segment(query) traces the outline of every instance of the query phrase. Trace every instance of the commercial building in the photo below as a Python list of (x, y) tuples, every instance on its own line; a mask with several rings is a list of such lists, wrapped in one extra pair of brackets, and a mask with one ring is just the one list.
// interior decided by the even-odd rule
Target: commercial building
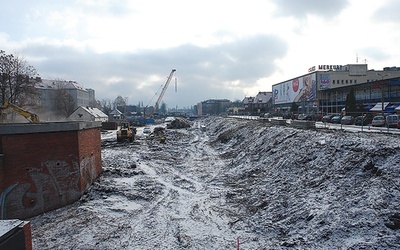
[(307, 74), (276, 84), (272, 86), (273, 98), (273, 104), (275, 111), (284, 113), (290, 112), (293, 103), (297, 104), (299, 113), (316, 114), (337, 113), (341, 113), (345, 105), (346, 98), (348, 93), (353, 90), (355, 94), (357, 105), (366, 107), (366, 111), (380, 102), (388, 102), (393, 105), (400, 104), (400, 68), (396, 67), (388, 67), (381, 70), (368, 70), (368, 64), (349, 64), (347, 65), (321, 65), (310, 68)]

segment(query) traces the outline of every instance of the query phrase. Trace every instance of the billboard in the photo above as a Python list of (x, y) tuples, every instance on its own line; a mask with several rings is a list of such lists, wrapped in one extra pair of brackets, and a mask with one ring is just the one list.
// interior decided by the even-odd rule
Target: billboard
[(321, 74), (320, 77), (320, 89), (326, 89), (330, 88), (330, 75), (328, 74)]
[(274, 104), (283, 104), (295, 102), (299, 102), (304, 100), (308, 102), (309, 101), (316, 101), (316, 92), (317, 88), (316, 83), (316, 73), (312, 73), (307, 75), (274, 85), (272, 88), (274, 100)]

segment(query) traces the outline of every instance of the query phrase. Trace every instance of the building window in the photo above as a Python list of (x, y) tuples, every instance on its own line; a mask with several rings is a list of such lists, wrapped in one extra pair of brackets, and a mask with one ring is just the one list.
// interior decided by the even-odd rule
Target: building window
[(344, 80), (341, 80), (342, 85), (344, 82)]
[(357, 79), (355, 79), (354, 81), (355, 85), (357, 83)]
[(350, 81), (350, 84), (354, 83), (353, 82), (352, 78)]
[(335, 80), (333, 80), (333, 84), (335, 84)]

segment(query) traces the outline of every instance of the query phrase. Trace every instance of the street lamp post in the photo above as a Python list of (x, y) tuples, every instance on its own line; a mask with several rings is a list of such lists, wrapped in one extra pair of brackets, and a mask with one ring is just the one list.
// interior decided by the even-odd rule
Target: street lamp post
[(390, 73), (383, 74), (381, 73), (377, 73), (377, 75), (381, 77), (381, 115), (384, 116), (384, 84), (383, 79), (388, 76), (390, 76)]

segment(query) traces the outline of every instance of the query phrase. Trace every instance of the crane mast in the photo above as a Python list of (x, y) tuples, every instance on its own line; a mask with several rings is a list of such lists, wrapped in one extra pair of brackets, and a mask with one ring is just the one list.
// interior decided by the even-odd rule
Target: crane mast
[(157, 110), (165, 92), (172, 78), (174, 73), (175, 73), (176, 69), (172, 69), (171, 73), (170, 74), (167, 79), (166, 83), (165, 83), (159, 96), (156, 102), (154, 107), (150, 113), (149, 117), (153, 117), (155, 110)]

